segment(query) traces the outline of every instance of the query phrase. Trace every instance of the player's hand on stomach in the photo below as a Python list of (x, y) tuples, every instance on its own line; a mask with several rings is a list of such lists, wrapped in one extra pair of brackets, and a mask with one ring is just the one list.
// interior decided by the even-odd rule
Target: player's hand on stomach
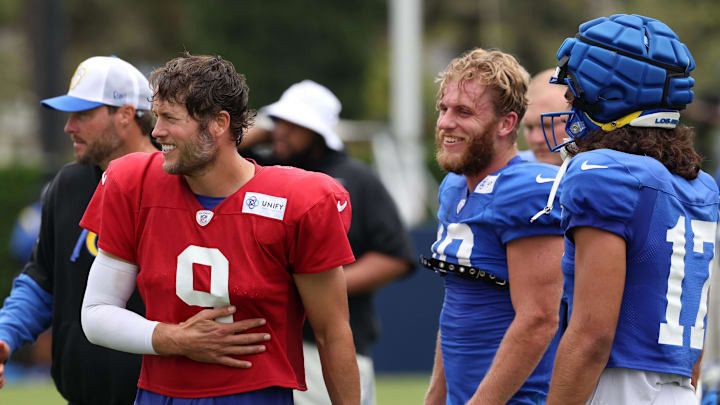
[(232, 367), (247, 368), (252, 366), (251, 361), (243, 360), (232, 357), (260, 353), (266, 349), (262, 343), (270, 339), (270, 335), (266, 333), (243, 333), (249, 330), (264, 325), (266, 321), (260, 318), (247, 319), (228, 323), (218, 322), (214, 319), (234, 314), (235, 309), (232, 305), (216, 309), (205, 309), (179, 325), (163, 323), (158, 324), (153, 333), (153, 346), (156, 352), (161, 355), (182, 355), (199, 362), (216, 363)]

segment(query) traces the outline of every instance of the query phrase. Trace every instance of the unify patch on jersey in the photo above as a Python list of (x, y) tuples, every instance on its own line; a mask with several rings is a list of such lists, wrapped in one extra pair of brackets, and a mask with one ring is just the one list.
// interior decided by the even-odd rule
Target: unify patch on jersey
[(253, 192), (247, 192), (244, 199), (242, 212), (254, 214), (279, 220), (283, 219), (287, 203), (287, 199)]

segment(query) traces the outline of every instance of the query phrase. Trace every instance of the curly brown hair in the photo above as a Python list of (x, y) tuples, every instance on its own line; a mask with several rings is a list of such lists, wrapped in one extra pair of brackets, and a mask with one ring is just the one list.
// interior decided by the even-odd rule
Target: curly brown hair
[(695, 132), (693, 127), (680, 126), (673, 129), (653, 128), (645, 128), (625, 126), (608, 132), (597, 130), (588, 133), (566, 148), (571, 157), (578, 153), (598, 149), (611, 149), (627, 153), (652, 157), (662, 163), (671, 173), (676, 174), (688, 180), (693, 180), (698, 176), (703, 158), (695, 150), (693, 144)]
[[(504, 116), (513, 110), (518, 116), (518, 126), (524, 115), (528, 105), (527, 90), (530, 79), (530, 75), (513, 56), (496, 49), (487, 50), (480, 48), (476, 48), (452, 60), (445, 70), (439, 73), (435, 81), (440, 83), (437, 97), (438, 103), (449, 81), (458, 80), (459, 84), (475, 80), (494, 91), (495, 95), (493, 102), (496, 116)], [(512, 136), (517, 138), (517, 125)]]
[(192, 55), (185, 51), (183, 56), (171, 60), (164, 66), (153, 71), (150, 77), (150, 82), (153, 88), (153, 100), (159, 99), (175, 103), (184, 104), (189, 114), (200, 123), (200, 128), (206, 128), (209, 119), (224, 110), (230, 115), (230, 132), (235, 142), (239, 143), (245, 130), (252, 125), (255, 111), (248, 108), (248, 94), (249, 90), (244, 76), (236, 71), (233, 64), (219, 56), (199, 55)]

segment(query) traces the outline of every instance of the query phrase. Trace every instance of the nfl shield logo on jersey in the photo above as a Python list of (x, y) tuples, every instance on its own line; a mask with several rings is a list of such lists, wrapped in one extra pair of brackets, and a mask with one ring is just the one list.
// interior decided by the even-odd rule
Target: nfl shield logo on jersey
[(205, 226), (210, 222), (213, 217), (214, 213), (212, 211), (208, 210), (199, 210), (196, 214), (196, 220), (199, 225), (204, 227)]

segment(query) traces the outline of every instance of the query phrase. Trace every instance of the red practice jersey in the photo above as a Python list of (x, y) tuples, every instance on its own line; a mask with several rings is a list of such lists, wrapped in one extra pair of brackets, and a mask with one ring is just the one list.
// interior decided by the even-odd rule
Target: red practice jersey
[(281, 166), (263, 167), (256, 164), (254, 178), (212, 210), (205, 210), (190, 190), (183, 176), (168, 174), (162, 170), (163, 156), (158, 152), (153, 154), (135, 153), (113, 161), (104, 174), (81, 222), (81, 226), (99, 235), (98, 248), (138, 265), (137, 285), (146, 306), (146, 318), (177, 325), (207, 307), (236, 306), (235, 320), (261, 317), (267, 319), (267, 325), (252, 331), (271, 333), (266, 352), (244, 357), (254, 365), (248, 370), (198, 362), (179, 356), (144, 355), (138, 387), (173, 397), (209, 397), (256, 390), (271, 386), (305, 390), (301, 330), (305, 315), (301, 300), (293, 280), (293, 273), (317, 273), (353, 262), (354, 258), (347, 239), (351, 216), (349, 197), (345, 189), (327, 175)]

